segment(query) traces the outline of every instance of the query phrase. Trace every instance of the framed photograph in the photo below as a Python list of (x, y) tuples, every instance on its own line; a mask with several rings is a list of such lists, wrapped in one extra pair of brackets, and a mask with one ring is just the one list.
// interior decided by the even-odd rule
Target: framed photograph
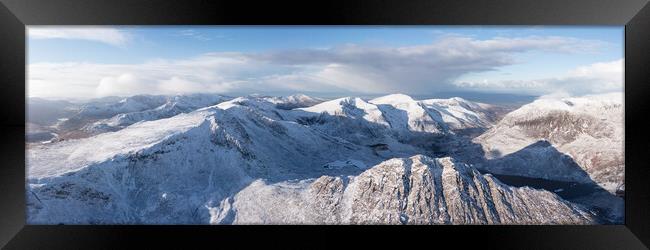
[(116, 249), (143, 243), (185, 249), (188, 244), (256, 244), (306, 248), (339, 247), (349, 240), (366, 247), (416, 243), (435, 246), (440, 243), (503, 249), (648, 249), (650, 238), (647, 153), (648, 69), (650, 8), (646, 1), (574, 1), (570, 3), (525, 1), (340, 1), (317, 3), (206, 1), (0, 1), (1, 29), (5, 35), (1, 48), (3, 154), (0, 244), (8, 249)]

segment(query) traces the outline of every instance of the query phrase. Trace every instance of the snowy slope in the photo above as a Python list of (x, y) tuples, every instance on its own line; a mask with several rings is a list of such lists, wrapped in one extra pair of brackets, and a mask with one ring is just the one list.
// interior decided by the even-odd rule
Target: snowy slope
[(397, 158), (382, 162), (357, 176), (347, 177), (325, 176), (312, 180), (267, 184), (262, 181), (256, 181), (231, 198), (226, 199), (224, 203), (229, 205), (211, 209), (211, 223), (260, 224), (522, 224), (584, 224), (593, 223), (593, 217), (580, 207), (565, 201), (551, 192), (526, 188), (512, 188), (501, 183), (490, 175), (482, 175), (473, 168), (449, 158), (435, 159), (418, 155), (408, 158)]
[[(240, 164), (245, 161), (236, 151), (222, 148), (220, 154), (210, 154), (208, 150), (188, 156), (191, 151), (210, 146), (211, 140), (198, 141), (194, 139), (168, 140), (163, 146), (153, 147), (128, 156), (125, 163), (119, 158), (50, 179), (39, 184), (31, 183), (28, 198), (29, 222), (39, 224), (60, 223), (84, 223), (113, 224), (129, 223), (164, 224), (168, 223), (213, 224), (279, 224), (539, 224), (579, 224), (594, 223), (592, 216), (580, 207), (570, 203), (547, 191), (508, 187), (489, 175), (482, 175), (472, 168), (449, 158), (437, 159), (421, 156), (385, 161), (356, 176), (338, 177), (345, 172), (322, 173), (295, 179), (254, 178), (246, 169), (255, 165)], [(208, 126), (201, 125), (194, 133), (202, 133)], [(186, 144), (174, 150), (173, 145)], [(183, 135), (190, 136), (192, 132), (186, 131)]]
[(492, 111), (494, 106), (487, 104), (473, 102), (457, 97), (447, 99), (430, 99), (421, 101), (422, 105), (428, 109), (431, 109), (439, 112), (442, 120), (449, 128), (457, 130), (476, 128), (487, 128), (493, 125), (492, 123), (497, 119)]
[[(552, 193), (528, 188), (514, 188), (503, 184), (490, 175), (481, 175), (473, 168), (449, 158), (435, 159), (416, 155), (426, 151), (421, 145), (411, 145), (406, 139), (418, 138), (424, 141), (441, 135), (454, 137), (456, 130), (473, 127), (488, 128), (492, 123), (489, 106), (456, 98), (418, 101), (404, 95), (392, 95), (368, 101), (353, 96), (324, 102), (305, 108), (286, 109), (278, 103), (292, 103), (291, 98), (270, 100), (266, 97), (240, 97), (214, 104), (210, 98), (205, 99), (206, 106), (161, 119), (157, 115), (146, 116), (119, 130), (79, 139), (72, 139), (30, 146), (27, 151), (28, 223), (37, 224), (124, 224), (173, 224), (326, 223), (491, 224), (571, 224), (594, 223), (594, 219), (581, 207), (563, 200)], [(160, 107), (169, 107), (166, 102), (157, 107), (128, 113), (144, 114)], [(171, 107), (180, 107), (183, 102), (176, 102)]]
[(179, 95), (166, 97), (166, 102), (163, 104), (154, 108), (140, 111), (120, 113), (110, 118), (97, 121), (91, 124), (86, 125), (82, 129), (91, 133), (99, 133), (109, 131), (115, 131), (135, 123), (143, 121), (148, 121), (171, 117), (183, 113), (187, 113), (200, 108), (214, 105), (226, 100), (227, 98), (219, 95), (201, 94), (194, 94), (192, 95)]
[(354, 160), (371, 166), (382, 160), (368, 148), (357, 146), (293, 122), (276, 120), (265, 115), (248, 106), (233, 104), (223, 109), (215, 106), (161, 120), (138, 123), (116, 132), (110, 132), (87, 138), (34, 146), (28, 150), (27, 158), (29, 213), (30, 223), (197, 223), (207, 223), (207, 207), (240, 189), (255, 177), (270, 181), (315, 177), (330, 173), (339, 174), (352, 174), (363, 170), (356, 167), (347, 167), (332, 169), (322, 167), (334, 160)]
[(169, 137), (180, 134), (197, 127), (206, 119), (206, 112), (198, 112), (191, 115), (183, 115), (169, 119), (164, 119), (135, 125), (119, 132), (107, 133), (84, 139), (70, 140), (44, 145), (35, 146), (27, 151), (28, 165), (27, 171), (30, 179), (38, 179), (48, 177), (57, 176), (78, 170), (94, 163), (107, 161), (116, 156), (133, 153), (159, 143)]
[[(366, 131), (386, 128), (390, 131), (371, 134), (370, 137), (376, 137), (382, 134), (390, 134), (397, 140), (405, 141), (409, 143), (416, 139), (424, 140), (422, 134), (437, 136), (459, 132), (469, 129), (477, 129), (481, 131), (491, 126), (493, 120), (489, 105), (470, 102), (459, 98), (417, 101), (403, 94), (390, 95), (367, 101), (357, 97), (342, 98), (330, 101), (299, 94), (281, 97), (259, 96), (251, 96), (239, 98), (258, 103), (267, 103), (272, 105), (263, 104), (265, 111), (287, 114), (283, 119), (306, 123), (313, 121), (324, 123), (332, 118), (318, 115), (326, 114), (339, 118), (364, 119), (353, 122)], [(116, 100), (110, 98), (92, 101), (83, 105), (75, 115), (63, 119), (52, 129), (63, 139), (83, 138), (105, 132), (116, 131), (137, 122), (161, 119), (213, 105), (228, 100), (225, 96), (204, 94), (161, 96), (140, 95)], [(334, 135), (353, 140), (367, 135), (347, 134), (339, 133)], [(343, 121), (344, 124), (332, 125), (336, 128), (323, 128), (325, 132), (343, 128), (350, 121)], [(347, 119), (333, 119), (337, 123)], [(385, 141), (383, 138), (373, 141)]]
[(120, 114), (142, 111), (158, 107), (166, 102), (167, 97), (158, 95), (138, 95), (130, 97), (120, 98), (113, 97), (109, 98), (94, 99), (79, 106), (79, 110), (73, 115), (61, 120), (53, 126), (60, 134), (63, 138), (75, 138), (86, 137), (92, 134), (82, 129), (85, 126), (101, 119), (105, 119)]
[(79, 113), (80, 116), (91, 117), (110, 117), (117, 114), (140, 111), (157, 107), (165, 103), (167, 98), (165, 96), (157, 95), (138, 95), (124, 98), (117, 102), (90, 102), (82, 107)]
[(384, 125), (388, 125), (381, 112), (376, 105), (371, 104), (357, 97), (345, 97), (321, 103), (314, 106), (298, 109), (300, 110), (317, 114), (325, 113), (334, 116), (343, 116), (358, 119), (364, 119), (370, 122)]
[(414, 100), (409, 96), (401, 94), (393, 94), (373, 99), (368, 102), (377, 105), (382, 112), (384, 116), (394, 129), (401, 129), (415, 132), (434, 133), (442, 133), (444, 130), (443, 126), (444, 124), (438, 113), (430, 113), (418, 102)]
[(428, 133), (437, 134), (447, 133), (451, 130), (457, 130), (471, 128), (486, 128), (492, 125), (494, 118), (490, 114), (491, 105), (471, 102), (460, 98), (440, 99), (433, 99), (417, 101), (404, 94), (392, 94), (366, 101), (357, 97), (351, 97), (341, 98), (321, 103), (311, 107), (299, 109), (308, 112), (319, 114), (324, 113), (334, 116), (344, 116), (356, 119), (363, 119), (369, 122), (388, 127), (395, 131)]
[(269, 102), (275, 104), (277, 108), (287, 110), (297, 108), (309, 107), (320, 103), (326, 100), (312, 97), (302, 94), (296, 94), (294, 95), (279, 97), (263, 97), (262, 99)]
[[(442, 137), (453, 136), (464, 130), (471, 129), (485, 130), (493, 124), (493, 118), (490, 105), (470, 102), (459, 98), (451, 99), (436, 99), (417, 101), (406, 95), (400, 94), (393, 94), (366, 101), (357, 97), (351, 97), (341, 98), (321, 103), (312, 107), (296, 109), (296, 121), (321, 130), (326, 133), (357, 143), (375, 144), (394, 144), (392, 148), (400, 148), (412, 146), (429, 147), (432, 142)], [(408, 146), (396, 145), (400, 143)]]
[[(473, 141), (482, 145), (488, 159), (498, 159), (486, 166), (489, 171), (510, 174), (561, 180), (588, 181), (592, 179), (606, 189), (614, 192), (618, 186), (624, 186), (623, 123), (623, 100), (622, 93), (606, 94), (568, 98), (542, 98), (524, 106), (508, 114), (494, 127)], [(560, 154), (569, 159), (566, 163), (545, 164), (544, 159)], [(579, 168), (575, 168), (576, 163)]]
[(392, 132), (390, 126), (377, 106), (369, 103), (357, 97), (345, 97), (321, 103), (311, 107), (296, 109), (291, 113), (292, 119), (299, 123), (321, 131), (327, 134), (347, 140), (357, 144), (370, 145), (380, 143), (384, 143), (391, 140), (390, 135)]

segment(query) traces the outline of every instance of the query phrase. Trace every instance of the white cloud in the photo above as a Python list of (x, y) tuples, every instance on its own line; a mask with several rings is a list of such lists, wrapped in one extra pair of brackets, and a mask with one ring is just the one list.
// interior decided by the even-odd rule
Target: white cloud
[(472, 82), (462, 81), (453, 82), (455, 86), (466, 89), (485, 91), (510, 92), (516, 92), (534, 94), (570, 93), (575, 95), (621, 91), (623, 90), (624, 78), (624, 59), (607, 62), (600, 62), (578, 67), (568, 71), (563, 76), (551, 77), (542, 79), (524, 80), (506, 80), (492, 81), (488, 80)]
[(323, 80), (327, 80), (329, 84), (352, 91), (371, 93), (382, 93), (388, 91), (398, 91), (408, 93), (418, 93), (438, 90), (442, 87), (453, 87), (450, 82), (465, 74), (495, 70), (500, 67), (517, 63), (513, 54), (537, 50), (561, 53), (591, 53), (604, 44), (598, 41), (558, 37), (546, 37), (498, 38), (482, 40), (459, 36), (448, 36), (429, 44), (400, 47), (363, 47), (355, 45), (346, 45), (328, 49), (294, 50), (254, 55), (250, 57), (266, 62), (279, 65), (289, 65), (294, 67), (319, 66), (323, 69), (316, 75), (309, 75)]
[(30, 64), (28, 70), (29, 77), (28, 96), (75, 98), (87, 98), (109, 96), (113, 95), (124, 96), (139, 94), (169, 94), (207, 92), (223, 93), (231, 90), (235, 84), (243, 85), (239, 79), (255, 70), (254, 63), (248, 63), (245, 59), (233, 54), (210, 54), (182, 60), (157, 60), (139, 64), (103, 64), (81, 63), (38, 63)]
[(595, 41), (556, 37), (497, 38), (485, 40), (456, 36), (446, 36), (429, 44), (400, 47), (367, 47), (348, 45), (324, 49), (302, 49), (261, 53), (212, 53), (180, 60), (155, 60), (140, 64), (43, 63), (29, 64), (29, 76), (28, 95), (46, 97), (94, 97), (111, 95), (162, 94), (205, 92), (223, 93), (280, 92), (378, 93), (397, 92), (416, 94), (453, 89), (502, 89), (539, 91), (549, 86), (548, 81), (577, 81), (576, 85), (588, 90), (600, 88), (594, 84), (588, 85), (589, 76), (600, 80), (610, 76), (611, 84), (616, 86), (615, 76), (617, 72), (613, 64), (598, 64), (576, 69), (563, 78), (534, 81), (523, 81), (471, 83), (455, 82), (459, 77), (469, 73), (483, 72), (518, 63), (513, 57), (517, 53), (539, 50), (563, 53), (590, 53), (600, 44)]
[(97, 96), (122, 95), (144, 94), (148, 91), (153, 87), (151, 83), (144, 81), (131, 73), (127, 73), (116, 76), (109, 76), (101, 78), (97, 87), (96, 92)]
[(579, 67), (568, 72), (568, 77), (589, 78), (595, 78), (604, 79), (608, 81), (614, 82), (618, 82), (622, 81), (623, 72), (624, 66), (624, 59), (607, 62), (601, 62)]
[(77, 27), (71, 28), (39, 26), (31, 26), (27, 28), (29, 37), (30, 39), (58, 39), (81, 40), (100, 42), (115, 46), (124, 46), (129, 39), (129, 34), (126, 32), (115, 28), (101, 27), (92, 27), (86, 26), (81, 28)]

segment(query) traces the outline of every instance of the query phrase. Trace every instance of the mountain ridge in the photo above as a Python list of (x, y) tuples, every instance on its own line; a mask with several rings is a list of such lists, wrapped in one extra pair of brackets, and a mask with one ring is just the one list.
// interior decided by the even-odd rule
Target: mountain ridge
[(312, 100), (303, 96), (287, 99), (250, 96), (234, 98), (166, 118), (137, 122), (115, 131), (101, 133), (89, 137), (31, 145), (27, 150), (28, 222), (39, 224), (65, 223), (70, 224), (256, 224), (261, 223), (340, 224), (592, 224), (600, 221), (589, 208), (563, 199), (552, 192), (525, 187), (517, 188), (506, 185), (489, 174), (485, 175), (456, 158), (423, 156), (437, 152), (431, 145), (431, 138), (468, 141), (472, 138), (458, 134), (459, 129), (468, 128), (489, 129), (495, 123), (491, 105), (471, 102), (461, 98), (416, 100), (404, 95), (388, 96), (367, 100), (351, 97), (320, 102), (311, 106), (288, 109), (278, 104), (286, 99), (292, 105), (299, 105), (294, 100)]

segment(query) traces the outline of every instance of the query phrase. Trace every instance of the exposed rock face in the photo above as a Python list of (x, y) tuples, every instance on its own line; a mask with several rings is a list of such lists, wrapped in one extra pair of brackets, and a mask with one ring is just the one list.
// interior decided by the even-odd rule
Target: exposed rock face
[[(302, 109), (283, 109), (263, 98), (238, 98), (167, 118), (136, 122), (117, 131), (88, 137), (34, 145), (27, 150), (27, 221), (31, 224), (269, 224), (581, 224), (596, 222), (581, 206), (563, 200), (553, 193), (529, 188), (514, 188), (500, 182), (490, 175), (482, 175), (474, 168), (447, 158), (435, 159), (419, 155), (422, 148), (411, 145), (397, 135), (409, 134), (428, 142), (434, 131), (453, 136), (455, 128), (469, 128), (489, 124), (489, 116), (481, 111), (481, 105), (468, 103), (459, 99), (427, 101), (415, 101), (403, 95), (396, 95), (384, 100), (380, 98), (367, 102), (359, 98), (343, 98)], [(520, 135), (502, 145), (529, 145), (530, 136)], [(558, 156), (554, 162), (563, 163), (567, 158)], [(139, 110), (142, 105), (125, 105), (130, 107)], [(505, 132), (519, 133), (519, 129)]]
[(249, 224), (265, 223), (276, 224), (293, 223), (304, 224), (477, 224), (584, 224), (593, 223), (593, 217), (581, 208), (562, 199), (551, 192), (526, 188), (515, 188), (504, 185), (490, 175), (483, 175), (471, 167), (448, 158), (435, 159), (419, 155), (410, 158), (392, 159), (381, 163), (347, 181), (340, 177), (322, 176), (309, 184), (303, 183), (266, 185), (258, 182), (246, 188), (235, 197), (234, 209), (236, 216), (234, 223)]
[[(622, 94), (605, 94), (578, 98), (548, 99), (540, 99), (508, 114), (495, 126), (473, 141), (482, 145), (488, 159), (505, 158), (496, 164), (487, 164), (485, 168), (491, 172), (568, 181), (594, 181), (606, 189), (613, 193), (618, 189), (624, 189), (623, 116)], [(547, 141), (550, 148), (547, 152), (555, 151), (566, 155), (580, 167), (583, 174), (571, 170), (572, 164), (567, 165), (544, 163), (543, 158), (554, 158), (543, 154), (533, 157), (539, 151), (539, 147), (530, 147), (540, 141)], [(526, 156), (524, 161), (531, 162), (529, 158), (537, 158), (539, 164), (521, 164), (521, 157)], [(549, 171), (549, 166), (557, 170)], [(513, 161), (508, 164), (508, 158)]]

